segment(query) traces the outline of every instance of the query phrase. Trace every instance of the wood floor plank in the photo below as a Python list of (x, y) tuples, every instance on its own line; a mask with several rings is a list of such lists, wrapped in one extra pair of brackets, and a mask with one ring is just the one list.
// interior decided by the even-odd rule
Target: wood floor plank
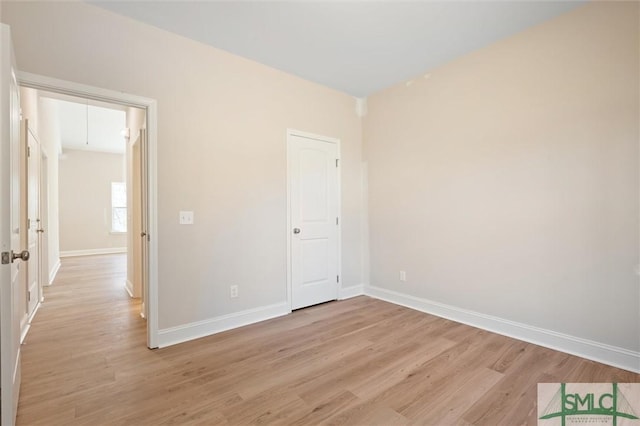
[(54, 285), (45, 289), (45, 301), (34, 320), (22, 350), (22, 380), (17, 425), (247, 425), (251, 424), (308, 425), (495, 425), (536, 424), (537, 382), (640, 382), (640, 375), (502, 336), (364, 296), (298, 310), (293, 314), (162, 349), (146, 349), (146, 322), (139, 317), (140, 303), (129, 298), (123, 287), (126, 271), (125, 255), (65, 258)]

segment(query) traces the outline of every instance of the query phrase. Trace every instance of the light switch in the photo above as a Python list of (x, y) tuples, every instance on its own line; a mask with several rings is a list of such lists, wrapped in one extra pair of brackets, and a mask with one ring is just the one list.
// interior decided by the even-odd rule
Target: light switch
[(194, 215), (193, 211), (180, 211), (179, 214), (179, 223), (185, 225), (192, 225), (194, 222)]

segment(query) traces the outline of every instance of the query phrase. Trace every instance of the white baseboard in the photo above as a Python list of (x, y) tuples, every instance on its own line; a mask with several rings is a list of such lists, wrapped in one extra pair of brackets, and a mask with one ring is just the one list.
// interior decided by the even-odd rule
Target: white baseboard
[(292, 311), (287, 303), (281, 303), (247, 310), (174, 327), (159, 330), (158, 335), (158, 347), (164, 347), (207, 336), (232, 329), (288, 314)]
[(49, 276), (48, 284), (46, 285), (52, 285), (59, 270), (61, 266), (60, 258), (57, 258), (53, 266), (50, 271)]
[(133, 291), (133, 283), (129, 282), (131, 281), (127, 279), (125, 282), (125, 289), (131, 298), (134, 298)]
[(22, 327), (20, 339), (20, 340), (21, 345), (24, 341), (27, 335), (30, 328), (32, 322), (38, 310), (41, 305), (41, 302), (38, 302), (30, 316), (24, 318), (27, 320), (23, 322)]
[(31, 324), (28, 322), (27, 322), (21, 327), (20, 344), (23, 344), (26, 337), (30, 328)]
[(118, 247), (114, 248), (110, 248), (92, 249), (80, 250), (60, 251), (60, 257), (73, 257), (78, 256), (101, 255), (106, 254), (127, 253), (127, 247)]
[(356, 285), (358, 286), (353, 286), (342, 288), (342, 286), (339, 290), (338, 300), (343, 300), (362, 295), (364, 295), (365, 288), (364, 285)]
[(365, 294), (372, 297), (465, 324), (524, 341), (630, 371), (640, 373), (640, 353), (626, 349), (572, 336), (557, 332), (507, 320), (405, 294), (372, 286), (365, 286)]

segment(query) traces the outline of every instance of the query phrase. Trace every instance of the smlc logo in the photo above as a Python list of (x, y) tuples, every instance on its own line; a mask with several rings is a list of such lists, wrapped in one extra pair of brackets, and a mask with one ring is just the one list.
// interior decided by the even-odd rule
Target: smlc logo
[(631, 425), (640, 426), (640, 420), (636, 413), (640, 407), (640, 384), (592, 383), (539, 383), (538, 388), (538, 424), (546, 426), (559, 425), (564, 426), (568, 423), (573, 424), (605, 425), (620, 426)]

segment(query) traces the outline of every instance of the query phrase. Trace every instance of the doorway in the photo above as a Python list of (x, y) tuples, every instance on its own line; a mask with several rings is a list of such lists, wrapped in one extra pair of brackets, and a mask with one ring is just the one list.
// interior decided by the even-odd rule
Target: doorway
[(301, 308), (337, 299), (340, 282), (340, 171), (339, 166), (340, 140), (289, 130), (287, 136), (288, 178), (288, 225), (287, 230), (289, 299), (292, 310)]
[[(144, 298), (144, 312), (140, 312), (147, 320), (147, 347), (152, 348), (157, 347), (158, 326), (157, 318), (157, 242), (155, 238), (157, 227), (156, 145), (157, 141), (157, 109), (155, 100), (108, 90), (50, 78), (27, 73), (18, 73), (18, 81), (22, 87), (29, 88), (56, 94), (62, 97), (77, 97), (85, 99), (89, 103), (107, 103), (117, 105), (124, 109), (133, 108), (142, 110), (146, 116), (144, 123), (145, 130), (144, 137), (139, 143), (144, 143), (145, 156), (140, 156), (141, 163), (138, 170), (145, 172), (139, 181), (144, 182), (146, 199), (140, 199), (140, 211), (146, 214), (144, 220), (140, 219), (141, 226), (147, 226), (137, 236), (140, 244), (145, 246), (142, 252), (148, 254), (140, 264), (141, 270), (138, 274), (144, 282), (140, 282), (140, 293)], [(139, 190), (140, 198), (143, 191)], [(139, 134), (139, 128), (134, 132)]]

